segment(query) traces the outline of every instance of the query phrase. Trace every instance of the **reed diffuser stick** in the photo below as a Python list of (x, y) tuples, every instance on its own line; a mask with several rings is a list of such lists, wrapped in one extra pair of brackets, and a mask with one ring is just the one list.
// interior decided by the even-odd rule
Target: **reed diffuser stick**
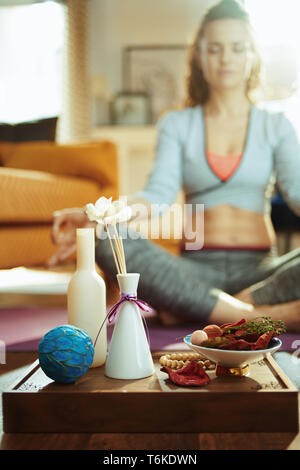
[(114, 241), (118, 258), (118, 259), (122, 274), (125, 274), (124, 254), (122, 251), (122, 248), (121, 243), (116, 230), (115, 229), (114, 240)]
[(115, 224), (114, 223), (114, 228), (116, 244), (118, 246), (119, 256), (120, 254), (119, 259), (120, 265), (122, 268), (122, 273), (125, 274), (126, 274), (126, 269), (124, 252), (123, 245), (120, 238)]
[(127, 273), (126, 260), (124, 251), (123, 242), (122, 238), (120, 237), (121, 250), (122, 252), (124, 264), (125, 271), (125, 275)]
[(114, 239), (114, 244), (118, 260), (120, 268), (122, 274), (124, 274), (124, 268), (122, 260), (122, 256), (120, 250), (119, 244), (117, 239), (116, 238), (114, 234), (113, 241)]
[(111, 248), (115, 263), (118, 273), (119, 274), (121, 274), (120, 267), (119, 269), (119, 264), (117, 259), (113, 245), (113, 243), (110, 234), (109, 229), (107, 224), (105, 224), (106, 230), (108, 234), (108, 237)]

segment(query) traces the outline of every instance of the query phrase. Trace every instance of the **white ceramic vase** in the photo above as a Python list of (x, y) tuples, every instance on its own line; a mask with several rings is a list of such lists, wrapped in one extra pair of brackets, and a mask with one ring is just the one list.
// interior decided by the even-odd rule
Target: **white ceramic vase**
[[(105, 365), (105, 375), (111, 378), (120, 379), (140, 379), (152, 375), (154, 371), (153, 361), (141, 314), (140, 309), (133, 301), (124, 301), (119, 307), (109, 348)], [(130, 273), (126, 274), (118, 274), (117, 277), (121, 293), (126, 294), (136, 295), (140, 275), (137, 273)]]

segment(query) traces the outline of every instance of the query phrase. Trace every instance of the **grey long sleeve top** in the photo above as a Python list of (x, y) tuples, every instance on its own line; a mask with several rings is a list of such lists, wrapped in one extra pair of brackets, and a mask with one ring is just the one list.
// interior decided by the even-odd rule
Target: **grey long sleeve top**
[(272, 113), (251, 105), (246, 142), (242, 158), (238, 167), (230, 178), (224, 182), (215, 174), (209, 165), (206, 155), (205, 127), (203, 108), (198, 106), (170, 112), (158, 122), (158, 137), (155, 163), (144, 190), (137, 193), (133, 196), (145, 199), (153, 204), (162, 205), (161, 213), (166, 210), (166, 205), (171, 205), (174, 201), (179, 190), (183, 187), (186, 197), (186, 203), (203, 204), (206, 209), (222, 204), (226, 204), (260, 213), (270, 213), (270, 201), (275, 181), (288, 206), (300, 217), (300, 148), (297, 136), (293, 126), (283, 113)]

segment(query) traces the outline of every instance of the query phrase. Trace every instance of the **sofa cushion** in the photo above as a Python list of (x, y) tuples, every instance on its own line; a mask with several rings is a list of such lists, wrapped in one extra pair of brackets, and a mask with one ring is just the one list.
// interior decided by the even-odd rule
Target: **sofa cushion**
[(4, 156), (10, 154), (8, 153), (12, 152), (15, 146), (15, 143), (7, 141), (0, 141), (0, 166), (3, 166), (3, 160)]
[[(96, 200), (103, 194), (103, 190), (99, 184), (93, 181), (82, 178), (67, 177), (60, 175), (54, 175), (44, 172), (5, 168), (0, 168), (1, 189), (2, 195), (0, 207), (0, 224), (10, 224), (16, 225), (34, 223), (51, 223), (54, 211), (66, 208), (77, 207), (81, 207), (88, 203)], [(0, 225), (0, 233), (4, 227)]]
[(56, 135), (57, 117), (50, 117), (32, 121), (17, 123), (18, 124), (0, 123), (0, 141), (22, 142), (23, 141), (39, 141), (43, 140), (50, 141), (55, 141)]
[(103, 188), (109, 186), (114, 190), (113, 196), (116, 197), (115, 191), (118, 186), (118, 176), (117, 153), (116, 145), (108, 141), (101, 141), (101, 142), (61, 145), (49, 142), (28, 142), (16, 144), (0, 143), (0, 155), (4, 167), (42, 171), (58, 175), (63, 175), (87, 178), (99, 182)]
[(43, 265), (48, 258), (55, 252), (57, 248), (51, 241), (51, 225), (37, 225), (1, 226), (0, 233), (0, 268), (5, 269), (20, 266), (34, 266)]

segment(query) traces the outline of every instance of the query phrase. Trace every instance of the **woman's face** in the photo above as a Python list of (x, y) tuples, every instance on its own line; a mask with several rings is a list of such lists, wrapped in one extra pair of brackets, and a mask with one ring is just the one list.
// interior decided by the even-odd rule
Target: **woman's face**
[(250, 74), (254, 56), (251, 46), (250, 36), (247, 27), (243, 21), (234, 19), (222, 19), (213, 21), (205, 25), (204, 34), (199, 43), (199, 64), (205, 79), (211, 88), (220, 89), (218, 90), (240, 87), (245, 87)]

